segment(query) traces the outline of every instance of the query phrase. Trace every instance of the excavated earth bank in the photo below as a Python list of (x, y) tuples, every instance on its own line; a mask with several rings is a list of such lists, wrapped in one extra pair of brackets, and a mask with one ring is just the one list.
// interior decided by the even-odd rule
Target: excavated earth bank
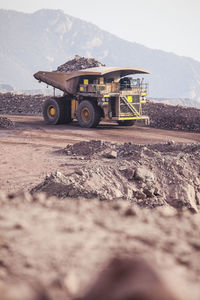
[(200, 109), (198, 109), (191, 107), (175, 106), (159, 103), (147, 102), (144, 106), (144, 113), (146, 113), (150, 118), (150, 126), (156, 128), (170, 129), (181, 130), (195, 131), (199, 132), (200, 130)]
[(117, 144), (97, 140), (93, 140), (88, 142), (81, 142), (73, 145), (69, 145), (59, 153), (88, 161), (87, 165), (81, 168), (77, 168), (73, 173), (67, 175), (63, 174), (58, 171), (49, 175), (38, 185), (31, 190), (31, 193), (42, 192), (62, 198), (69, 197), (74, 197), (97, 198), (101, 200), (111, 200), (122, 199), (129, 200), (133, 205), (136, 204), (143, 207), (153, 208), (159, 206), (171, 206), (180, 209), (188, 208), (193, 212), (198, 212), (200, 207), (200, 182), (199, 177), (200, 163), (200, 144), (194, 144), (190, 145), (184, 144), (176, 144), (172, 142), (149, 145), (136, 145), (131, 143)]

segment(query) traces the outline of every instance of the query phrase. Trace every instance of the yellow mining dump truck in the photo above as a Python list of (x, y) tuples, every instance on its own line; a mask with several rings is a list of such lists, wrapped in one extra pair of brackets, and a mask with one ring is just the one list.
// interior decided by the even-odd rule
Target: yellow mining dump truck
[(56, 72), (46, 72), (40, 71), (33, 75), (39, 82), (44, 82), (64, 92), (63, 97), (54, 97), (46, 101), (43, 108), (43, 115), (47, 124), (61, 124), (68, 123), (75, 119), (77, 119), (80, 126), (88, 128), (95, 127), (98, 125), (101, 120), (110, 121), (115, 121), (122, 126), (131, 126), (139, 119), (149, 120), (148, 116), (144, 116), (142, 113), (142, 103), (145, 103), (147, 92), (147, 85), (143, 79), (135, 79), (129, 76), (132, 74), (148, 74), (149, 72), (143, 69), (129, 68), (97, 67), (68, 73)]

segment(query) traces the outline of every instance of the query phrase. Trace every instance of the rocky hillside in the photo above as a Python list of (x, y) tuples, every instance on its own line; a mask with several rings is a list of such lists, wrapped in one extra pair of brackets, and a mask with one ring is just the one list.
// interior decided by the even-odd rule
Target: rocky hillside
[[(28, 14), (12, 11), (0, 10), (0, 37), (1, 41), (0, 48), (0, 83), (9, 84), (19, 89), (34, 89), (40, 87), (31, 75), (38, 70), (47, 70), (56, 69), (58, 65), (63, 63), (76, 54), (94, 57), (107, 65), (122, 66), (132, 66), (145, 68), (151, 71), (152, 75), (148, 76), (150, 83), (150, 97), (179, 98), (189, 98), (193, 100), (200, 101), (200, 62), (194, 60), (189, 58), (178, 56), (174, 54), (148, 48), (141, 45), (123, 40), (109, 33), (102, 30), (94, 25), (70, 16), (59, 10), (49, 10), (43, 9), (32, 14)], [(134, 36), (134, 32), (129, 33)]]

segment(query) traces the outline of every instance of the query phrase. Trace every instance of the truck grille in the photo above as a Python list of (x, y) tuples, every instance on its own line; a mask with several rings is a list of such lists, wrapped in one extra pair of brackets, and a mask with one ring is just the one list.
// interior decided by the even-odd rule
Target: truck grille
[(128, 113), (132, 115), (133, 115), (132, 111), (130, 110), (128, 106), (124, 104), (120, 104), (120, 112), (123, 113)]
[(134, 95), (136, 96), (132, 97), (132, 102), (130, 103), (127, 102), (127, 98), (125, 97), (120, 97), (120, 113), (125, 114), (131, 116), (136, 116), (137, 114), (134, 110), (135, 108), (137, 112), (139, 112), (139, 108), (140, 106), (139, 102), (140, 100), (140, 96), (138, 95)]

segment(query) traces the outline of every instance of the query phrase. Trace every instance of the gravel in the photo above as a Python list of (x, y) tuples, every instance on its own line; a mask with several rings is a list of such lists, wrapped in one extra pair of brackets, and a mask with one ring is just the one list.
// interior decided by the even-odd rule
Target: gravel
[(9, 119), (5, 117), (0, 117), (0, 128), (4, 128), (9, 129), (10, 127), (10, 129), (15, 127), (15, 123)]
[(4, 114), (27, 115), (36, 115), (41, 116), (42, 114), (42, 110), (43, 104), (45, 100), (50, 98), (52, 98), (47, 96), (41, 95), (30, 95), (7, 93), (0, 93), (0, 114)]
[(200, 131), (200, 109), (190, 107), (176, 106), (169, 105), (165, 104), (149, 102), (145, 104), (143, 109), (144, 113), (150, 117), (150, 126), (156, 128), (170, 129), (179, 130), (195, 131), (198, 132)]

